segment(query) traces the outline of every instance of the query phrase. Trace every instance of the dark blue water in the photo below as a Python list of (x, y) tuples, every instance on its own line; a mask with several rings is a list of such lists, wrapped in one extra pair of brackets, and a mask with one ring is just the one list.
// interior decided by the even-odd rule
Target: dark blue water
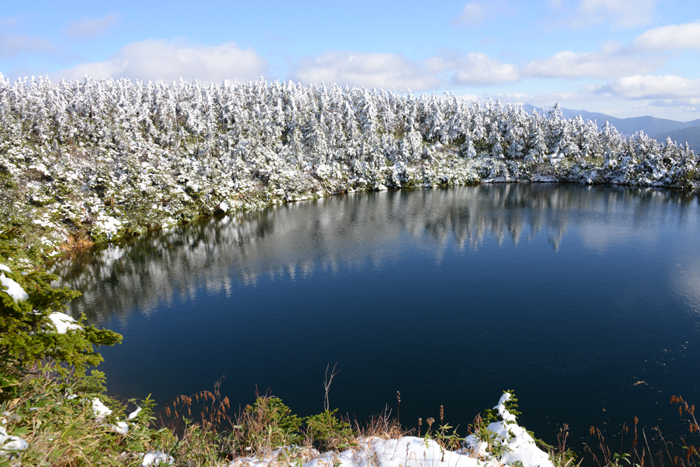
[(444, 404), (447, 421), (464, 429), (479, 411), (493, 406), (504, 389), (514, 389), (520, 401), (521, 423), (551, 444), (562, 422), (570, 425), (575, 443), (592, 442), (587, 433), (591, 424), (615, 433), (635, 416), (648, 428), (658, 424), (672, 440), (684, 433), (676, 407), (669, 404), (670, 395), (680, 395), (695, 404), (700, 403), (700, 205), (697, 197), (672, 192), (548, 184), (519, 184), (349, 195), (234, 216), (180, 228), (86, 256), (61, 271), (86, 295), (74, 303), (73, 312), (86, 312), (90, 321), (124, 334), (123, 345), (102, 349), (110, 394), (124, 398), (153, 396), (162, 406), (176, 396), (210, 388), (225, 374), (222, 390), (235, 405), (253, 403), (256, 390), (274, 393), (301, 416), (323, 411), (323, 379), (327, 364), (341, 369), (330, 390), (330, 406), (361, 421), (389, 406), (396, 413), (396, 391), (401, 391), (400, 421), (415, 426), (418, 417), (438, 417), (439, 406)]

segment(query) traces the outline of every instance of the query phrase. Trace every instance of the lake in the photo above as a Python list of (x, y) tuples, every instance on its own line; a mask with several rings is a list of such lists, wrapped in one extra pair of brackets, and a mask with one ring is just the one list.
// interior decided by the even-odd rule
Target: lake
[(504, 388), (515, 390), (522, 413), (520, 423), (551, 444), (562, 422), (570, 425), (575, 446), (592, 441), (587, 432), (592, 424), (614, 434), (637, 415), (651, 438), (656, 423), (674, 441), (686, 429), (669, 397), (676, 394), (700, 405), (700, 204), (696, 196), (671, 191), (542, 183), (538, 184), (497, 184), (447, 189), (408, 190), (340, 196), (208, 220), (82, 255), (58, 268), (61, 276), (85, 295), (72, 304), (71, 313), (86, 313), (89, 322), (124, 334), (123, 345), (102, 349), (109, 393), (122, 398), (154, 396), (160, 407), (178, 395), (209, 389), (225, 374), (222, 390), (236, 406), (254, 402), (255, 392), (276, 394), (301, 417), (323, 411), (324, 373), (328, 364), (340, 370), (330, 389), (330, 407), (361, 421), (389, 406), (396, 413), (396, 392), (401, 391), (400, 420), (414, 427), (418, 418), (438, 417), (440, 404), (445, 406), (445, 420), (464, 431), (477, 413), (496, 404)]

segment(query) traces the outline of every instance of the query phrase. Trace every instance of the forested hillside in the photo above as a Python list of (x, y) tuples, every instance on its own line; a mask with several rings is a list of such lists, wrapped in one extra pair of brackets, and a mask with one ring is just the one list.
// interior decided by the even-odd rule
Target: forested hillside
[(49, 253), (62, 243), (112, 239), (156, 227), (167, 227), (201, 214), (251, 208), (346, 192), (393, 188), (449, 186), (498, 181), (559, 181), (669, 187), (695, 190), (700, 187), (697, 157), (689, 147), (678, 147), (669, 140), (663, 145), (641, 133), (625, 138), (609, 125), (602, 128), (580, 118), (564, 120), (558, 106), (547, 115), (529, 114), (517, 106), (473, 103), (451, 96), (415, 96), (393, 92), (260, 81), (224, 84), (143, 82), (103, 80), (66, 81), (20, 80), (13, 83), (2, 77), (0, 87), (0, 219), (23, 230), (22, 237), (35, 254)]
[(700, 126), (694, 126), (664, 133), (654, 135), (654, 138), (658, 140), (665, 140), (670, 137), (674, 142), (675, 141), (686, 143), (696, 154), (700, 154)]

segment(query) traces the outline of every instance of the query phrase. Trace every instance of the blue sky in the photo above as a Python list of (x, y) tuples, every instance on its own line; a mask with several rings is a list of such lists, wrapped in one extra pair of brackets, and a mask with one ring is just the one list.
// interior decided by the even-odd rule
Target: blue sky
[(122, 78), (171, 81), (177, 79), (209, 81), (267, 79), (411, 90), (414, 94), (447, 92), (476, 99), (497, 98), (501, 101), (549, 106), (558, 101), (563, 107), (607, 113), (619, 117), (648, 115), (686, 121), (700, 118), (700, 0), (554, 0), (535, 2), (497, 0), (462, 2), (362, 1), (345, 2), (290, 1), (104, 2), (67, 0), (62, 2), (5, 2), (0, 12), (0, 73), (11, 79), (48, 75), (51, 79)]

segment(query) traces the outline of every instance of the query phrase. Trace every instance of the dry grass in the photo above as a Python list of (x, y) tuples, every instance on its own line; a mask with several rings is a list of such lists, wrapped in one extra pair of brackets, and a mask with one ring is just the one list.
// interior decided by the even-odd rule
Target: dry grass
[(356, 418), (353, 423), (358, 437), (378, 437), (384, 439), (397, 439), (403, 436), (407, 436), (415, 434), (416, 430), (407, 428), (402, 426), (397, 418), (392, 418), (392, 411), (387, 405), (384, 410), (377, 415), (371, 417), (362, 425)]
[(700, 463), (700, 454), (692, 441), (691, 436), (697, 437), (700, 432), (700, 427), (694, 414), (695, 406), (689, 404), (682, 397), (672, 396), (670, 400), (670, 404), (677, 404), (680, 417), (688, 424), (688, 435), (680, 438), (680, 445), (676, 446), (673, 442), (666, 440), (658, 426), (653, 429), (656, 433), (654, 438), (655, 444), (664, 446), (658, 450), (651, 447), (645, 429), (638, 426), (638, 417), (634, 418), (632, 426), (632, 438), (625, 450), (625, 437), (630, 433), (630, 427), (624, 423), (620, 435), (620, 448), (616, 451), (612, 450), (606, 442), (605, 437), (599, 429), (594, 427), (590, 427), (590, 434), (596, 438), (598, 446), (596, 451), (584, 443), (585, 450), (592, 458), (593, 462), (602, 467), (617, 467), (623, 465), (661, 467), (698, 467)]
[[(122, 403), (102, 397), (115, 413), (102, 421), (95, 418), (91, 400), (101, 392), (99, 381), (63, 377), (36, 369), (21, 382), (23, 389), (14, 400), (4, 401), (0, 410), (5, 413), (7, 433), (21, 435), (29, 444), (29, 448), (8, 461), (26, 465), (48, 465), (58, 467), (97, 465), (140, 465), (146, 451), (164, 451), (173, 456), (176, 466), (206, 466), (233, 463), (237, 466), (253, 463), (255, 459), (267, 459), (271, 465), (298, 465), (319, 457), (322, 452), (339, 453), (347, 449), (357, 449), (373, 437), (389, 440), (414, 435), (434, 440), (445, 452), (461, 449), (463, 440), (446, 421), (444, 408), (440, 407), (439, 420), (419, 418), (418, 429), (405, 427), (388, 406), (380, 413), (363, 422), (343, 419), (330, 410), (307, 418), (296, 417), (281, 400), (270, 394), (257, 395), (255, 403), (233, 411), (229, 399), (221, 393), (221, 379), (211, 391), (201, 391), (191, 396), (179, 396), (165, 407), (157, 425), (150, 401), (138, 402), (145, 410), (131, 423), (127, 434), (120, 434), (112, 428), (118, 419), (124, 420), (127, 407), (132, 411), (134, 402)], [(694, 414), (695, 408), (680, 397), (670, 399), (688, 426), (688, 436), (683, 438), (680, 446), (675, 446), (661, 437), (663, 448), (652, 451), (646, 432), (635, 419), (632, 425), (622, 427), (619, 449), (612, 449), (600, 430), (591, 427), (591, 434), (597, 442), (595, 449), (586, 445), (587, 458), (578, 460), (568, 446), (568, 426), (564, 425), (557, 436), (557, 447), (550, 447), (550, 457), (556, 467), (576, 467), (586, 464), (604, 467), (636, 466), (667, 467), (698, 467), (700, 455), (692, 442), (700, 432), (700, 428)], [(475, 433), (487, 422), (478, 416), (472, 427)]]

